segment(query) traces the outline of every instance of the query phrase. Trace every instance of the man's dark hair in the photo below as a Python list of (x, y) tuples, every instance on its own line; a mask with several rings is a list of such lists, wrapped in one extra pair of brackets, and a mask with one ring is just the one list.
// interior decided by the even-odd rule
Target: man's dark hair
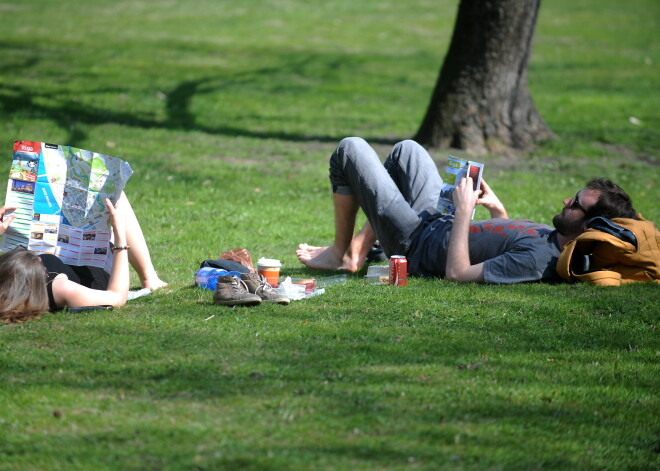
[(609, 180), (602, 178), (596, 178), (589, 181), (586, 185), (586, 189), (596, 190), (601, 193), (599, 199), (594, 205), (590, 207), (586, 214), (587, 219), (598, 216), (605, 217), (609, 219), (616, 218), (628, 218), (637, 219), (637, 211), (633, 208), (630, 196), (620, 187)]

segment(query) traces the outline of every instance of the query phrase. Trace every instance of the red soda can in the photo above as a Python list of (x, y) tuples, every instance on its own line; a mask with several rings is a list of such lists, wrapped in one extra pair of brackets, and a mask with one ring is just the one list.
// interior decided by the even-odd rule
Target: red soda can
[(399, 255), (394, 255), (390, 257), (389, 268), (389, 284), (397, 286), (407, 286), (407, 260), (405, 256)]

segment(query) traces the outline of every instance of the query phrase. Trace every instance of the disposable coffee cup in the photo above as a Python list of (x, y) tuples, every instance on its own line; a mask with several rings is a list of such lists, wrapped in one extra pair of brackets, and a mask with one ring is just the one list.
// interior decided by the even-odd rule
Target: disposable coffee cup
[(278, 279), (280, 274), (281, 264), (279, 260), (273, 259), (260, 258), (257, 262), (257, 270), (258, 274), (263, 275), (268, 283), (273, 287), (278, 287)]

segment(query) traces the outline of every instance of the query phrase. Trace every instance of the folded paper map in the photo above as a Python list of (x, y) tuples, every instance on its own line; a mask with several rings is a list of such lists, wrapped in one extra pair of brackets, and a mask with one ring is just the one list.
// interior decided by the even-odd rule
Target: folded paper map
[(133, 171), (127, 162), (113, 157), (72, 147), (29, 141), (15, 141), (5, 202), (5, 206), (16, 207), (14, 221), (4, 235), (0, 244), (0, 251), (5, 252), (21, 246), (38, 253), (50, 253), (58, 256), (65, 264), (96, 266), (109, 270), (112, 259), (109, 247), (111, 236), (105, 199), (116, 201)]

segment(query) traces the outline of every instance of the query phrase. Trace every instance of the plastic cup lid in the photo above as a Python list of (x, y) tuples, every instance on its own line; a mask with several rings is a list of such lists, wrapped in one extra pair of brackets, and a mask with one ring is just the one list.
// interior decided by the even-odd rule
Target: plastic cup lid
[(281, 263), (279, 260), (275, 259), (260, 258), (257, 262), (258, 267), (259, 266), (266, 267), (281, 267)]

